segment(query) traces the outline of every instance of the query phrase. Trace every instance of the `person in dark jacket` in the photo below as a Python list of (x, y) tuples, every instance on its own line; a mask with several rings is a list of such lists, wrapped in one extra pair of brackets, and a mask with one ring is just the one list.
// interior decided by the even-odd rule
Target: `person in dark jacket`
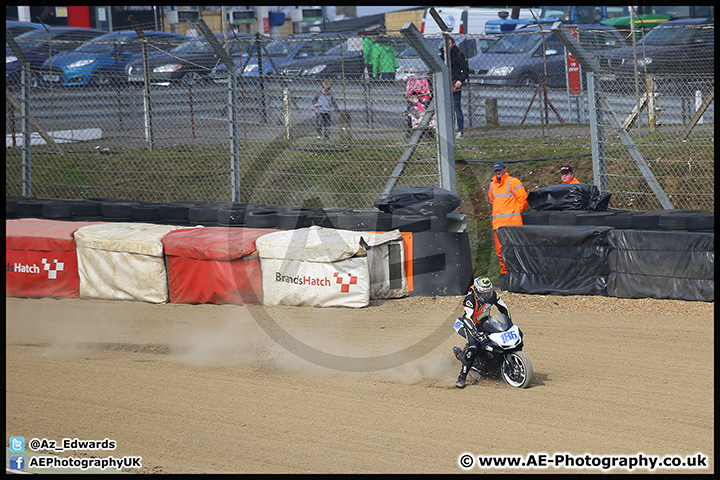
[[(467, 80), (469, 73), (468, 63), (466, 57), (456, 44), (455, 39), (449, 35), (450, 65), (450, 71), (454, 109), (458, 131), (455, 138), (462, 138), (464, 135), (464, 119), (461, 106), (461, 91), (463, 83)], [(445, 62), (444, 48), (441, 48), (440, 56)]]

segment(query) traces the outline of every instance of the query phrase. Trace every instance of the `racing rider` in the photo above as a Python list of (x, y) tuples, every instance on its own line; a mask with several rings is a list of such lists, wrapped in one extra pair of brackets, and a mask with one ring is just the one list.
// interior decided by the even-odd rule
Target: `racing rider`
[(482, 324), (490, 315), (491, 306), (495, 305), (499, 312), (510, 317), (509, 309), (494, 289), (491, 280), (486, 277), (478, 277), (474, 281), (463, 301), (464, 315), (456, 319), (454, 327), (458, 334), (466, 338), (467, 342), (464, 350), (454, 347), (454, 352), (463, 365), (455, 386), (462, 389), (465, 385), (466, 377), (477, 356), (480, 343), (486, 339), (486, 334), (482, 332)]

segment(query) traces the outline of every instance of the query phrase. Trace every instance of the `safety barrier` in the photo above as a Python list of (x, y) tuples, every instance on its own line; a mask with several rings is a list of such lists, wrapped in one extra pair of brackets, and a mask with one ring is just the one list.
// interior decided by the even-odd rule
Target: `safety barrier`
[[(97, 222), (28, 218), (6, 219), (6, 295), (22, 297), (68, 297), (135, 300), (156, 303), (215, 303), (303, 305), (364, 307), (371, 299), (394, 298), (410, 295), (460, 295), (466, 291), (472, 278), (469, 243), (467, 232), (415, 232), (437, 224), (428, 217), (426, 222), (401, 216), (382, 217), (390, 226), (402, 220), (400, 227), (384, 233), (368, 231), (368, 226), (378, 227), (379, 220), (357, 223), (355, 230), (334, 229), (315, 225), (297, 228), (297, 217), (291, 230), (270, 229), (268, 217), (263, 219), (265, 228), (252, 228), (239, 219), (239, 210), (183, 205), (166, 206), (165, 216), (191, 216), (197, 221), (166, 219), (174, 224), (132, 222), (134, 207), (126, 202), (102, 202), (104, 214)], [(309, 271), (317, 268), (317, 258), (327, 253), (332, 243), (344, 245), (339, 254), (325, 259), (321, 274)], [(233, 226), (223, 226), (211, 221), (213, 211), (227, 222), (238, 222)], [(266, 248), (266, 254), (256, 247), (259, 240)], [(369, 221), (370, 212), (355, 215)], [(422, 234), (430, 234), (434, 240), (426, 242)], [(270, 208), (252, 210), (269, 214)], [(143, 215), (148, 215), (149, 206), (143, 205)], [(321, 239), (313, 242), (307, 240), (314, 235)], [(281, 246), (271, 246), (279, 237)]]
[[(618, 220), (611, 212), (602, 218), (590, 212), (532, 212), (523, 218), (536, 220), (559, 214), (567, 222), (570, 217), (577, 224), (529, 225), (498, 228), (498, 235), (503, 247), (503, 258), (508, 269), (504, 284), (509, 291), (540, 294), (604, 295), (626, 298), (664, 298), (697, 301), (714, 301), (714, 231), (701, 229), (695, 231), (679, 230), (679, 219), (683, 219), (683, 226), (688, 227), (686, 215), (667, 213), (662, 226), (668, 230), (632, 229), (633, 218)], [(591, 215), (596, 223), (613, 223), (624, 228), (611, 225), (580, 225), (579, 218), (589, 219)], [(641, 215), (636, 224), (648, 226), (647, 215)], [(696, 218), (692, 226), (709, 226)], [(655, 218), (655, 225), (660, 225), (660, 220)]]

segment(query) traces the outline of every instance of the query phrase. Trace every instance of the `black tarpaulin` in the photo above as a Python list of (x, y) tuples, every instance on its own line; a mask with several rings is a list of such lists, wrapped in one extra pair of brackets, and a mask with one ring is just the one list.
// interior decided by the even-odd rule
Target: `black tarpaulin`
[(642, 298), (646, 297), (680, 299), (698, 301), (714, 301), (714, 233), (677, 232), (642, 230), (613, 230), (607, 239), (611, 248), (608, 257), (609, 275), (607, 293), (612, 296), (627, 298)]
[(405, 188), (398, 188), (391, 191), (388, 196), (379, 198), (374, 201), (374, 206), (384, 212), (405, 215), (445, 215), (453, 211), (461, 204), (461, 200), (459, 196), (447, 190), (437, 187), (409, 187)]
[(568, 226), (531, 225), (521, 226), (501, 227), (497, 230), (502, 249), (503, 260), (509, 273), (505, 276), (505, 285), (508, 291), (530, 293), (585, 294), (597, 294), (604, 295), (607, 281), (608, 234), (613, 228), (596, 226)]
[(607, 193), (601, 195), (597, 186), (586, 184), (562, 184), (548, 187), (542, 188), (529, 192), (527, 200), (530, 208), (537, 211), (550, 210), (586, 210), (603, 211), (607, 210), (611, 194)]
[(512, 272), (505, 275), (504, 281), (505, 283), (504, 288), (508, 291), (520, 293), (567, 295), (604, 295), (606, 290), (607, 282), (607, 277), (602, 275), (595, 275), (570, 278), (566, 275), (548, 275)]

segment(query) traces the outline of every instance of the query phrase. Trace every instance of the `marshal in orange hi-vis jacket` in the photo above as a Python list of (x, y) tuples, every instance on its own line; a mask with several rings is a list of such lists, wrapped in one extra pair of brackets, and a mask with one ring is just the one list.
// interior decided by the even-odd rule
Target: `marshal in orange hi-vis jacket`
[(499, 262), (502, 274), (508, 273), (501, 254), (501, 245), (498, 238), (497, 229), (504, 226), (523, 225), (521, 213), (528, 207), (527, 199), (528, 195), (522, 183), (519, 179), (512, 177), (507, 173), (503, 162), (495, 162), (493, 165), (493, 177), (490, 183), (488, 194), (489, 200), (493, 206), (492, 213), (492, 225), (494, 233), (494, 242), (496, 253), (499, 258)]

